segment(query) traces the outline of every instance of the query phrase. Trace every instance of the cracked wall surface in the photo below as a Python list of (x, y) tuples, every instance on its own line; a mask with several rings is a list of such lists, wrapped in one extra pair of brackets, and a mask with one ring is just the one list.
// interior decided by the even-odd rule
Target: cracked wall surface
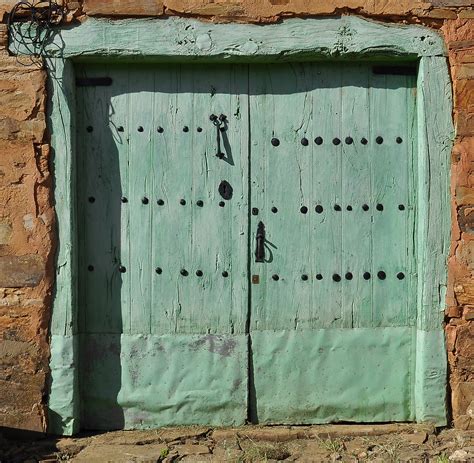
[[(7, 52), (7, 25), (8, 13), (16, 1), (0, 1), (0, 85), (0, 387), (0, 426), (40, 431), (45, 429), (49, 351), (48, 333), (55, 269), (54, 257), (57, 238), (52, 187), (52, 176), (45, 113), (47, 99), (44, 70), (38, 65), (26, 65)], [(417, 23), (439, 30), (447, 44), (453, 87), (456, 134), (451, 166), (452, 242), (448, 265), (448, 285), (446, 319), (446, 334), (450, 375), (449, 401), (454, 425), (466, 429), (474, 429), (474, 115), (474, 10), (471, 0), (433, 0), (429, 2), (402, 0), (263, 0), (258, 2), (247, 0), (85, 0), (81, 2), (66, 2), (68, 10), (66, 21), (79, 25), (90, 16), (126, 17), (139, 16), (187, 16), (215, 22), (244, 22), (267, 23), (290, 17), (314, 17), (338, 14), (356, 14), (369, 18), (396, 23)]]

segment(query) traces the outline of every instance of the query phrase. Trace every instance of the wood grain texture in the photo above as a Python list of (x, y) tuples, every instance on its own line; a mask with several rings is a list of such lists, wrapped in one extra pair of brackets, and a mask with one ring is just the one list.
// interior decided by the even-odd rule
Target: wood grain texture
[[(415, 250), (413, 241), (407, 238), (413, 235), (414, 217), (410, 212), (416, 200), (416, 192), (409, 173), (416, 151), (415, 139), (414, 82), (405, 76), (375, 75), (370, 65), (331, 65), (301, 63), (250, 67), (251, 162), (251, 204), (259, 213), (251, 217), (252, 238), (256, 235), (258, 222), (265, 223), (267, 244), (265, 263), (252, 262), (251, 275), (259, 275), (260, 283), (252, 285), (252, 329), (310, 329), (342, 327), (412, 326), (416, 317), (416, 300), (408, 289), (414, 281)], [(272, 138), (278, 139), (278, 147), (272, 144)]]
[[(210, 24), (184, 18), (170, 18), (166, 20), (146, 19), (113, 20), (90, 18), (79, 27), (67, 28), (58, 31), (45, 49), (46, 55), (64, 57), (109, 56), (168, 60), (171, 56), (195, 60), (199, 58), (235, 60), (252, 59), (278, 61), (287, 59), (324, 57), (383, 56), (400, 57), (443, 56), (446, 52), (442, 38), (435, 31), (414, 25), (405, 26), (380, 23), (352, 16), (330, 18), (308, 19), (290, 19), (278, 24), (261, 25), (241, 24)], [(10, 49), (14, 53), (27, 54), (32, 53), (33, 44), (24, 44), (14, 29)]]
[[(247, 183), (248, 141), (247, 68), (238, 66), (172, 66), (127, 68), (118, 66), (95, 65), (79, 69), (80, 74), (89, 77), (108, 76), (112, 78), (112, 86), (81, 87), (78, 93), (79, 108), (78, 135), (80, 227), (81, 333), (224, 333), (244, 332), (247, 307), (247, 238), (248, 202)], [(219, 132), (224, 159), (217, 158), (217, 129), (208, 118), (212, 113), (228, 115), (227, 131)], [(232, 187), (232, 197), (224, 198), (218, 189), (224, 180)]]
[[(437, 330), (441, 325), (445, 308), (446, 276), (447, 268), (446, 263), (450, 239), (449, 166), (454, 134), (451, 112), (452, 104), (451, 88), (445, 60), (441, 58), (428, 58), (421, 60), (418, 81), (419, 98), (417, 107), (418, 111), (419, 150), (418, 173), (419, 191), (417, 221), (417, 236), (419, 253), (418, 260), (418, 328), (426, 330)], [(433, 107), (439, 109), (429, 110)]]

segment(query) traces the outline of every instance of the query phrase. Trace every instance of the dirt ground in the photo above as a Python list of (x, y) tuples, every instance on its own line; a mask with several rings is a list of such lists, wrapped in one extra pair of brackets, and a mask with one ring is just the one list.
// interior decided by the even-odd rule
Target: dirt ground
[(214, 428), (204, 427), (166, 428), (148, 431), (120, 431), (104, 433), (85, 434), (72, 438), (58, 438), (44, 437), (32, 440), (8, 438), (0, 433), (0, 463), (47, 463), (69, 461), (78, 463), (131, 462), (143, 463), (200, 462), (233, 462), (238, 463), (288, 461), (301, 462), (428, 462), (432, 463), (474, 462), (474, 431), (463, 431), (451, 429), (439, 430), (423, 425), (390, 424), (386, 425), (333, 425), (329, 426), (269, 427)]

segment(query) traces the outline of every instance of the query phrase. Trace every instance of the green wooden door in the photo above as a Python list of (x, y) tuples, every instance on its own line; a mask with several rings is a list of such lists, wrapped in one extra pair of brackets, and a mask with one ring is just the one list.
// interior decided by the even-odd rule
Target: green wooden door
[[(247, 339), (245, 332), (247, 318), (248, 126), (247, 68), (238, 66), (183, 66), (150, 67), (88, 66), (78, 74), (90, 78), (112, 78), (110, 86), (92, 85), (78, 88), (79, 117), (78, 132), (78, 198), (80, 223), (79, 282), (81, 348), (81, 390), (83, 427), (99, 429), (144, 427), (162, 424), (202, 423), (243, 423), (247, 415)], [(233, 119), (222, 138), (223, 159), (216, 157), (216, 128), (209, 118), (212, 113), (229, 115)]]
[(251, 179), (251, 228), (253, 237), (257, 235), (259, 222), (265, 227), (264, 262), (251, 261), (251, 411), (254, 421), (287, 423), (341, 421), (384, 421), (413, 419), (412, 389), (416, 303), (415, 295), (413, 154), (416, 149), (414, 76), (388, 74), (394, 70), (368, 65), (322, 65), (317, 63), (255, 66), (250, 69)]
[[(78, 157), (79, 277), (82, 423), (85, 428), (147, 427), (168, 424), (243, 424), (248, 417), (253, 422), (306, 423), (347, 420), (384, 421), (413, 419), (413, 390), (415, 299), (413, 155), (416, 147), (414, 77), (375, 72), (372, 65), (283, 64), (249, 65), (85, 66), (77, 74), (90, 80), (78, 81)], [(226, 115), (224, 122), (210, 120), (210, 115)], [(110, 77), (112, 82), (94, 81), (93, 77)]]

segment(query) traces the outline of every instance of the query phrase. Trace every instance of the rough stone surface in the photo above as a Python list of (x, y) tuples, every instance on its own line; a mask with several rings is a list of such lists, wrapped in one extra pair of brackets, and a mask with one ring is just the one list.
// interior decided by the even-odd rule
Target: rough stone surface
[(474, 147), (474, 74), (473, 70), (474, 56), (474, 19), (465, 19), (470, 15), (463, 15), (464, 17), (445, 22), (442, 28), (448, 47), (453, 83), (454, 107), (454, 120), (456, 128), (456, 142), (453, 150), (451, 183), (453, 220), (452, 243), (449, 264), (447, 323), (446, 327), (450, 373), (452, 415), (455, 425), (460, 428), (469, 429), (474, 428), (474, 422), (467, 416), (467, 408), (474, 397), (474, 376), (473, 321), (469, 319), (470, 307), (474, 305)]
[[(143, 431), (138, 442), (125, 432), (114, 432), (69, 439), (45, 439), (31, 442), (11, 441), (0, 438), (0, 461), (23, 462), (48, 462), (65, 461), (93, 463), (102, 462), (170, 463), (175, 462), (264, 462), (291, 461), (304, 463), (362, 462), (446, 462), (449, 456), (465, 459), (456, 461), (471, 461), (474, 456), (474, 437), (471, 431), (444, 430), (439, 433), (421, 431), (415, 432), (409, 427), (400, 426), (396, 431), (380, 434), (364, 432), (364, 425), (352, 425), (353, 432), (347, 435), (341, 432), (336, 435), (330, 431), (331, 426), (324, 426), (327, 433), (335, 435), (331, 438), (323, 438), (318, 426), (305, 427), (310, 435), (296, 437), (290, 441), (280, 441), (278, 436), (282, 435), (282, 430), (297, 430), (289, 427), (264, 427), (266, 439), (255, 439), (243, 436), (246, 432), (257, 428), (237, 428), (230, 430), (219, 430), (194, 438), (191, 443), (186, 437), (187, 429), (179, 437), (180, 428), (174, 429), (176, 440), (168, 443), (156, 442), (156, 431)], [(213, 437), (225, 432), (229, 435), (229, 439), (221, 440)]]
[[(0, 426), (39, 431), (45, 430), (45, 394), (48, 366), (49, 348), (47, 342), (47, 332), (51, 302), (54, 244), (53, 238), (54, 216), (49, 168), (49, 151), (45, 134), (45, 72), (34, 66), (24, 66), (0, 49), (0, 314)], [(6, 28), (0, 28), (0, 46), (5, 45)]]
[[(6, 52), (7, 41), (6, 14), (18, 0), (0, 0), (0, 54), (0, 281), (0, 331), (0, 425), (36, 430), (45, 429), (45, 396), (49, 353), (47, 338), (54, 270), (54, 256), (56, 243), (49, 147), (45, 113), (46, 93), (44, 72), (39, 65), (24, 65)], [(472, 344), (474, 309), (474, 13), (471, 0), (321, 0), (266, 0), (259, 2), (251, 0), (85, 0), (66, 2), (68, 10), (67, 21), (76, 21), (76, 25), (93, 15), (117, 17), (182, 15), (218, 22), (272, 22), (293, 16), (302, 17), (339, 14), (355, 14), (388, 22), (417, 23), (436, 28), (444, 37), (448, 48), (453, 88), (456, 138), (452, 156), (451, 186), (452, 198), (452, 243), (449, 262), (446, 320), (446, 332), (450, 375), (452, 414), (456, 427), (474, 429), (474, 421), (469, 411), (473, 398), (474, 369)], [(25, 255), (38, 260), (35, 272), (20, 263)], [(284, 439), (294, 433), (285, 430), (279, 438)]]

